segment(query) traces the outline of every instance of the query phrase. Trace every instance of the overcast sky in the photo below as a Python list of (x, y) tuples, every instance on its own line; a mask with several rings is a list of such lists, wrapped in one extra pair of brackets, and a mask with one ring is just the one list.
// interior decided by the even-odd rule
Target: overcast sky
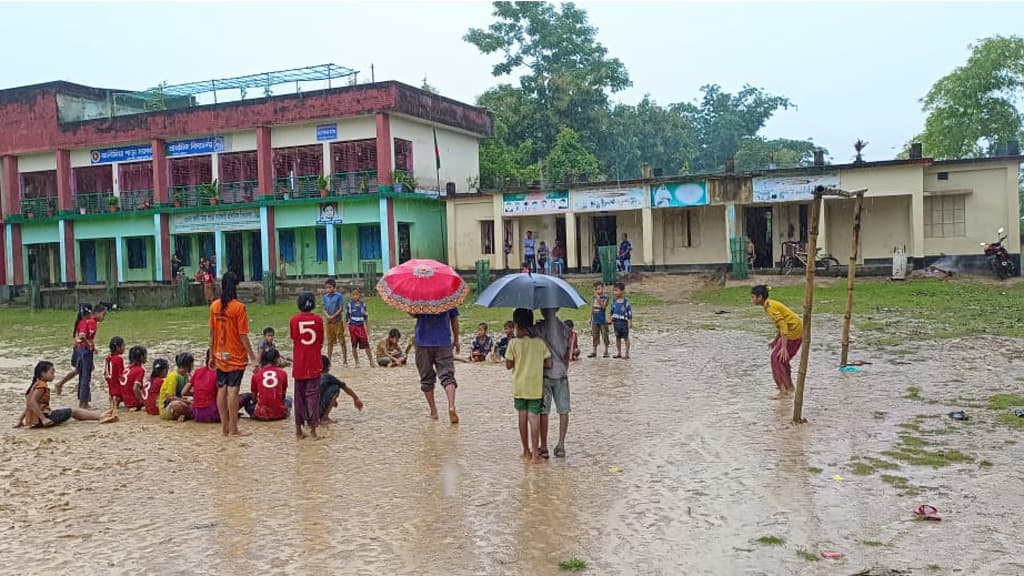
[[(634, 86), (614, 98), (633, 104), (647, 92), (660, 104), (695, 100), (700, 85), (716, 83), (733, 92), (747, 83), (790, 98), (799, 108), (778, 113), (761, 133), (769, 137), (810, 138), (829, 149), (835, 162), (849, 161), (856, 138), (868, 139), (867, 160), (891, 159), (924, 122), (918, 101), (934, 81), (967, 59), (969, 43), (990, 35), (1021, 33), (1024, 27), (1024, 4), (780, 4), (583, 3), (599, 33), (599, 40), (628, 67)], [(443, 95), (469, 102), (498, 81), (489, 72), (497, 57), (483, 56), (461, 38), (470, 27), (486, 27), (491, 21), (489, 3), (379, 3), (290, 4), (0, 4), (0, 21), (7, 24), (0, 36), (0, 88), (61, 79), (101, 87), (144, 89), (165, 80), (171, 84), (332, 62), (360, 70), (360, 79), (368, 78), (373, 63), (377, 80), (393, 79), (419, 86), (425, 76)]]

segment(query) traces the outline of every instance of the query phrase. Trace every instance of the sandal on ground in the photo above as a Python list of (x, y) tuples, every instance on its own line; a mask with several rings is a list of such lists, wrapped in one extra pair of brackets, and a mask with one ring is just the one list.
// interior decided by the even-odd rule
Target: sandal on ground
[(592, 353), (587, 355), (587, 358), (596, 358), (597, 356), (597, 354), (596, 353)]
[(549, 456), (549, 451), (546, 449), (541, 449), (539, 452), (539, 456), (542, 458), (547, 459), (551, 456)]
[(617, 354), (612, 357), (612, 358), (616, 359), (620, 359), (623, 357), (619, 354)]
[(609, 358), (609, 354), (610, 353), (606, 352), (603, 354), (603, 358)]
[(929, 505), (919, 505), (914, 510), (914, 514), (923, 519), (929, 521), (941, 521), (941, 518), (936, 507)]
[(564, 458), (566, 454), (565, 451), (564, 447), (559, 446), (555, 448), (553, 452), (555, 457), (562, 458)]

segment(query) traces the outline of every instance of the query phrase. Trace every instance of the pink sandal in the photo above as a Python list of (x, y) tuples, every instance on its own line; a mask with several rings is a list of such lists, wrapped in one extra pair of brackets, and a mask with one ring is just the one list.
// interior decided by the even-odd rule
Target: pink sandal
[(929, 521), (941, 521), (941, 518), (938, 514), (938, 510), (934, 506), (928, 505), (919, 505), (914, 510), (915, 514), (924, 520)]

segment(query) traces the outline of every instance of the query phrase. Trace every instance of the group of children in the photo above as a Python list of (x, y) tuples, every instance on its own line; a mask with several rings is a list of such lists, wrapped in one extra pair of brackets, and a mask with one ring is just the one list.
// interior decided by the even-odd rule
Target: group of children
[[(593, 348), (588, 358), (596, 358), (599, 344), (603, 341), (603, 358), (609, 358), (609, 326), (613, 327), (616, 340), (616, 353), (614, 358), (630, 359), (630, 338), (629, 333), (632, 328), (632, 320), (633, 316), (631, 303), (625, 295), (625, 285), (621, 282), (614, 282), (611, 300), (605, 293), (605, 284), (601, 281), (595, 281), (591, 308), (591, 325), (593, 340)], [(623, 345), (625, 343), (625, 354), (623, 355)], [(611, 308), (608, 314), (609, 303)]]

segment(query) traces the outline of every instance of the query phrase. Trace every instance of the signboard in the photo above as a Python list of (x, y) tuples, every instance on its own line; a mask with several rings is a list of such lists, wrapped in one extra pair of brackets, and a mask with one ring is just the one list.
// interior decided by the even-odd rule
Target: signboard
[(505, 215), (524, 215), (569, 212), (569, 194), (567, 190), (562, 192), (509, 193), (503, 194), (503, 211)]
[(332, 224), (336, 225), (340, 225), (343, 221), (341, 208), (337, 202), (328, 202), (319, 205), (317, 221), (318, 225)]
[(820, 186), (827, 188), (839, 188), (839, 176), (836, 172), (829, 174), (771, 177), (759, 177), (753, 179), (753, 203), (768, 202), (807, 201), (812, 200), (814, 188)]
[[(148, 145), (137, 145), (96, 150), (91, 150), (91, 164), (103, 164), (117, 162), (135, 162), (152, 160), (152, 147)], [(192, 155), (219, 153), (225, 150), (224, 138), (219, 136), (168, 142), (166, 146), (167, 157), (176, 157)]]
[(599, 211), (632, 210), (644, 208), (644, 198), (645, 194), (643, 188), (628, 188), (626, 189), (610, 189), (573, 191), (573, 209), (578, 212)]
[(322, 141), (337, 140), (337, 124), (322, 124), (316, 126), (316, 141)]
[(706, 182), (696, 182), (666, 183), (651, 187), (651, 205), (655, 208), (668, 208), (683, 207), (704, 206), (708, 204), (708, 198)]
[(242, 209), (237, 210), (210, 212), (204, 212), (193, 214), (179, 214), (173, 215), (170, 224), (170, 230), (172, 234), (177, 234), (203, 232), (250, 230), (259, 229), (261, 224), (259, 209)]

